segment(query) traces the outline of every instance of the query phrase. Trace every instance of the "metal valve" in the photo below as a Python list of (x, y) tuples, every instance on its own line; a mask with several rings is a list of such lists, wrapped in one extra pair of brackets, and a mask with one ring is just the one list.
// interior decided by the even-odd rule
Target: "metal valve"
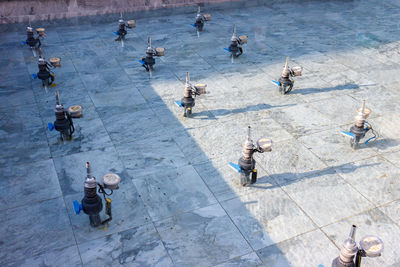
[(301, 66), (297, 66), (290, 68), (289, 65), (289, 56), (287, 56), (284, 68), (283, 68), (281, 76), (278, 81), (271, 81), (278, 86), (279, 86), (279, 92), (282, 94), (287, 94), (292, 91), (294, 83), (294, 80), (291, 78), (297, 76), (302, 76), (302, 68)]
[(268, 152), (272, 151), (272, 140), (267, 138), (260, 138), (255, 144), (251, 138), (251, 128), (252, 127), (248, 126), (247, 133), (247, 137), (242, 147), (242, 155), (239, 159), (238, 164), (230, 162), (229, 165), (236, 171), (240, 174), (240, 185), (247, 186), (256, 182), (257, 176), (257, 169), (255, 168), (256, 162), (253, 157), (255, 152), (261, 153)]
[[(75, 214), (80, 214), (81, 209), (82, 211), (89, 216), (90, 225), (93, 227), (99, 227), (97, 226), (108, 224), (112, 219), (111, 204), (112, 200), (108, 196), (112, 195), (113, 191), (114, 190), (119, 188), (120, 178), (117, 174), (105, 174), (102, 180), (104, 185), (97, 183), (96, 178), (92, 174), (89, 161), (88, 163), (87, 161), (86, 166), (87, 175), (84, 184), (84, 196), (80, 204), (76, 199), (73, 203)], [(103, 194), (103, 196), (105, 203), (105, 214), (109, 217), (102, 221), (100, 217), (100, 212), (102, 211), (103, 207), (102, 199), (100, 197), (97, 193), (97, 187), (99, 193)], [(109, 190), (108, 194), (105, 189)]]
[(183, 116), (186, 117), (190, 117), (192, 114), (192, 110), (195, 105), (195, 99), (194, 97), (207, 93), (206, 89), (207, 85), (205, 84), (196, 84), (193, 86), (190, 82), (189, 72), (187, 72), (186, 75), (186, 80), (184, 90), (184, 97), (180, 100), (182, 101), (175, 101), (175, 104), (179, 107), (180, 107), (184, 108), (184, 112)]
[(360, 267), (362, 257), (375, 257), (380, 256), (384, 247), (383, 242), (379, 237), (369, 235), (362, 238), (358, 246), (355, 240), (356, 225), (352, 225), (351, 230), (349, 236), (343, 243), (341, 248), (339, 257), (335, 258), (332, 263), (332, 267)]

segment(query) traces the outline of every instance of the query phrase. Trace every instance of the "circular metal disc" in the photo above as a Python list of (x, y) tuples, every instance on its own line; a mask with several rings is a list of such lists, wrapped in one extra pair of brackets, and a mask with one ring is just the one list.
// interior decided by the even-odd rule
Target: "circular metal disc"
[(110, 188), (114, 188), (117, 187), (120, 182), (121, 178), (120, 179), (119, 175), (112, 173), (108, 173), (110, 174), (105, 174), (102, 179), (105, 186)]
[(383, 241), (379, 238), (375, 236), (366, 236), (361, 239), (360, 244), (361, 247), (365, 252), (368, 257), (375, 257), (380, 256), (380, 255), (383, 250), (384, 246)]

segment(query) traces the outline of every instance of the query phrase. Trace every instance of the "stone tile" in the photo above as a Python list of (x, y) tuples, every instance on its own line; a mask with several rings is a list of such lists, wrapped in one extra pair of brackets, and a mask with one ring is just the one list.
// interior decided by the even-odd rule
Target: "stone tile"
[(192, 138), (197, 144), (204, 152), (206, 156), (210, 159), (221, 157), (225, 155), (230, 154), (240, 153), (241, 149), (241, 145), (234, 134), (230, 135), (229, 126), (225, 124), (216, 124), (204, 127), (188, 129), (188, 133), (192, 136)]
[(379, 209), (383, 212), (398, 225), (399, 225), (400, 217), (400, 201), (398, 200), (395, 201), (387, 205), (380, 207)]
[[(350, 229), (353, 224), (357, 226), (356, 239), (357, 243), (363, 237), (367, 235), (374, 235), (380, 237), (384, 244), (384, 250), (381, 257), (373, 258), (365, 258), (361, 261), (363, 266), (396, 266), (400, 262), (399, 255), (396, 248), (397, 241), (397, 237), (399, 234), (400, 228), (396, 225), (382, 212), (378, 209), (374, 209), (346, 219), (340, 222), (322, 228), (322, 231), (326, 233), (330, 239), (334, 241), (337, 247), (341, 246), (343, 242), (348, 236)], [(337, 256), (339, 255), (339, 251), (337, 251)]]
[(306, 176), (296, 182), (282, 186), (283, 190), (288, 193), (292, 200), (296, 202), (306, 214), (308, 214), (316, 224), (320, 227), (348, 217), (355, 213), (359, 213), (370, 208), (374, 207), (374, 205), (336, 174), (333, 169), (331, 169), (309, 177)]
[(398, 167), (400, 167), (400, 151), (395, 152), (387, 153), (383, 154), (383, 156), (384, 158), (390, 161), (390, 162)]
[[(342, 125), (352, 123), (354, 122), (354, 118), (357, 114), (357, 109), (362, 106), (362, 102), (358, 102), (351, 97), (346, 95), (338, 96), (334, 97), (324, 100), (313, 102), (310, 104), (313, 108), (317, 110), (325, 116), (332, 122), (336, 125)], [(344, 107), (346, 108), (344, 111)]]
[(240, 267), (255, 266), (253, 267), (259, 266), (263, 266), (263, 265), (260, 259), (255, 252), (252, 252), (252, 253), (237, 257), (234, 258), (226, 262), (216, 265), (214, 266), (217, 267), (226, 267), (233, 266)]
[(63, 198), (57, 198), (50, 200), (31, 204), (29, 207), (25, 206), (6, 210), (1, 212), (3, 218), (1, 219), (3, 227), (0, 230), (3, 242), (0, 242), (1, 265), (4, 265), (17, 260), (35, 256), (52, 249), (59, 249), (64, 247), (73, 245), (75, 242), (69, 219), (66, 210)]
[(207, 207), (181, 214), (169, 219), (161, 221), (156, 223), (156, 227), (167, 250), (175, 264), (181, 266), (207, 266), (219, 263), (241, 255), (251, 252), (251, 249), (222, 208), (218, 205), (212, 205)]
[[(327, 237), (319, 229), (297, 236), (293, 238), (261, 249), (257, 251), (258, 256), (260, 257), (264, 264), (264, 266), (304, 266), (304, 264), (312, 266), (331, 266), (331, 261), (336, 257), (337, 249)], [(324, 248), (322, 252), (319, 248)], [(301, 251), (301, 253), (297, 252)]]
[(189, 211), (207, 206), (216, 203), (216, 200), (194, 168), (190, 165), (177, 168), (155, 168), (156, 172), (140, 176), (135, 176), (133, 182), (142, 198), (149, 213), (153, 221), (156, 221), (173, 216), (180, 213)]
[(311, 230), (316, 227), (312, 222), (292, 200), (279, 188), (266, 189), (262, 188), (254, 188), (252, 194), (241, 195), (237, 198), (222, 202), (221, 204), (228, 214), (252, 247), (255, 250), (280, 242)]
[[(399, 135), (398, 125), (400, 122), (398, 114), (390, 114), (377, 118), (373, 118), (368, 121), (375, 131), (377, 135), (377, 139), (375, 141), (367, 144), (375, 150), (381, 153), (388, 152), (398, 151), (400, 142)], [(368, 137), (373, 136), (372, 132), (368, 134)]]
[(394, 166), (380, 157), (374, 157), (369, 159), (363, 160), (350, 164), (345, 164), (336, 168), (336, 172), (340, 175), (364, 196), (376, 205), (381, 205), (400, 198), (400, 189), (397, 180), (400, 174), (400, 169)]
[(309, 104), (303, 104), (280, 109), (270, 111), (270, 116), (291, 134), (297, 136), (302, 136), (325, 130), (334, 126), (334, 122), (332, 121), (326, 116), (322, 114), (315, 109)]
[(164, 168), (179, 168), (190, 164), (175, 142), (168, 134), (164, 135), (160, 134), (160, 135), (146, 139), (138, 140), (134, 142), (121, 144), (117, 145), (116, 148), (125, 166), (134, 179), (139, 176), (143, 176), (158, 172)]
[(141, 109), (137, 111), (129, 113), (118, 113), (104, 117), (103, 118), (104, 125), (114, 144), (118, 144), (131, 142), (151, 137), (156, 137), (162, 135), (164, 131), (163, 127), (160, 127), (160, 123), (154, 112), (150, 109)]
[(54, 198), (61, 196), (61, 192), (60, 187), (54, 167), (53, 160), (45, 160), (33, 163), (20, 165), (10, 165), (4, 168), (1, 168), (2, 178), (0, 181), (1, 198), (0, 205), (0, 209), (3, 210), (37, 202)]
[(327, 168), (326, 164), (322, 161), (299, 142), (294, 139), (289, 139), (291, 140), (273, 143), (272, 151), (264, 154), (257, 154), (256, 159), (261, 167), (266, 170), (271, 177), (280, 184), (286, 183), (288, 181), (293, 181), (305, 176), (317, 175), (322, 170)]
[(57, 249), (42, 253), (37, 256), (32, 257), (23, 259), (14, 263), (7, 265), (10, 266), (22, 266), (26, 267), (39, 266), (82, 266), (82, 264), (78, 249), (76, 246), (72, 246), (64, 248)]
[(157, 232), (152, 224), (147, 224), (139, 227), (135, 227), (125, 231), (106, 236), (102, 238), (87, 242), (79, 245), (79, 248), (83, 263), (86, 266), (97, 266), (101, 265), (118, 266), (122, 266), (126, 265), (133, 266), (174, 266), (165, 249), (161, 241)]
[[(76, 200), (80, 203), (85, 194), (79, 193), (66, 196), (65, 200), (76, 240), (78, 244), (84, 243), (102, 237), (148, 223), (150, 219), (143, 204), (141, 196), (137, 191), (134, 185), (126, 183), (126, 184), (120, 186), (119, 190), (114, 190), (111, 196), (108, 197), (112, 199), (112, 220), (108, 225), (101, 225), (95, 228), (90, 225), (88, 216), (82, 211), (76, 216), (73, 205), (73, 201)], [(108, 217), (105, 213), (105, 204), (103, 200), (103, 209), (100, 214), (102, 221)], [(104, 197), (99, 194), (102, 199)]]

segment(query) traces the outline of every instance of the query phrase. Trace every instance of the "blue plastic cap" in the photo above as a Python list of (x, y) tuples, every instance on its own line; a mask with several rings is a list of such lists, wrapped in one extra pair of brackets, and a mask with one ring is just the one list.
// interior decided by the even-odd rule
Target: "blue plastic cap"
[(241, 169), (240, 165), (230, 162), (229, 163), (230, 167), (232, 168), (239, 173), (241, 173)]
[(49, 122), (48, 125), (48, 127), (49, 131), (55, 130), (53, 129), (55, 128), (53, 123)]
[(37, 74), (32, 74), (32, 77), (33, 79), (37, 79), (38, 75), (37, 77)]
[(174, 101), (177, 106), (179, 107), (183, 107), (183, 103), (180, 101)]
[(74, 201), (73, 202), (74, 210), (77, 215), (81, 213), (80, 212), (82, 209), (82, 204), (81, 204), (76, 200)]
[(229, 52), (231, 52), (229, 48), (225, 48), (223, 49)]
[(281, 86), (281, 83), (278, 81), (276, 81), (272, 80), (272, 82), (278, 86)]
[(145, 64), (145, 62), (141, 60), (138, 60), (139, 63), (144, 64)]

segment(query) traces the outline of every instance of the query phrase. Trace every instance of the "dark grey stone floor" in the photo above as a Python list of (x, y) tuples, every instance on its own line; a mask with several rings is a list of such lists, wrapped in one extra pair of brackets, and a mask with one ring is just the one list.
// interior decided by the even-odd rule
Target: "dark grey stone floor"
[[(195, 13), (161, 17), (137, 19), (137, 28), (129, 31), (124, 47), (114, 41), (118, 15), (112, 23), (97, 23), (88, 18), (82, 25), (55, 23), (46, 26), (47, 36), (43, 44), (45, 58), (62, 57), (62, 67), (55, 70), (57, 86), (46, 91), (30, 74), (38, 72), (36, 61), (28, 47), (19, 46), (26, 36), (23, 24), (17, 31), (7, 32), (10, 27), (2, 26), (0, 42), (0, 266), (320, 266), (328, 267), (353, 224), (358, 225), (357, 240), (367, 234), (379, 235), (385, 243), (385, 251), (380, 258), (365, 258), (363, 266), (400, 266), (399, 244), (400, 228), (400, 82), (398, 62), (400, 58), (400, 1), (318, 1), (212, 11), (212, 18), (199, 37), (192, 26)], [(91, 162), (94, 174), (98, 180), (107, 172), (118, 173), (122, 179), (120, 189), (113, 194), (113, 219), (107, 230), (90, 228), (86, 214), (74, 215), (72, 201), (82, 199), (86, 160)], [(228, 163), (240, 157), (247, 125), (253, 127), (253, 138), (270, 137), (275, 141), (272, 152), (257, 155), (259, 179), (252, 187), (240, 187), (238, 175), (229, 168)], [(57, 133), (47, 131), (47, 123), (54, 121), (55, 90), (59, 90), (62, 103), (67, 107), (78, 104), (83, 107), (84, 118), (75, 120), (76, 130), (73, 141), (60, 143)], [(363, 99), (372, 111), (369, 121), (379, 134), (378, 140), (353, 151), (340, 131), (349, 129)], [(206, 83), (210, 93), (197, 98), (193, 118), (185, 119), (174, 101), (182, 97), (186, 70), (190, 72), (192, 81)], [(291, 64), (304, 66), (303, 76), (295, 78), (295, 87), (291, 94), (282, 96), (271, 82), (279, 78), (286, 55), (291, 57)], [(165, 56), (158, 59), (151, 77), (137, 62), (145, 54), (147, 35), (152, 37), (153, 45), (167, 48)], [(228, 47), (234, 23), (239, 33), (250, 36), (243, 56), (233, 61), (222, 48)]]

